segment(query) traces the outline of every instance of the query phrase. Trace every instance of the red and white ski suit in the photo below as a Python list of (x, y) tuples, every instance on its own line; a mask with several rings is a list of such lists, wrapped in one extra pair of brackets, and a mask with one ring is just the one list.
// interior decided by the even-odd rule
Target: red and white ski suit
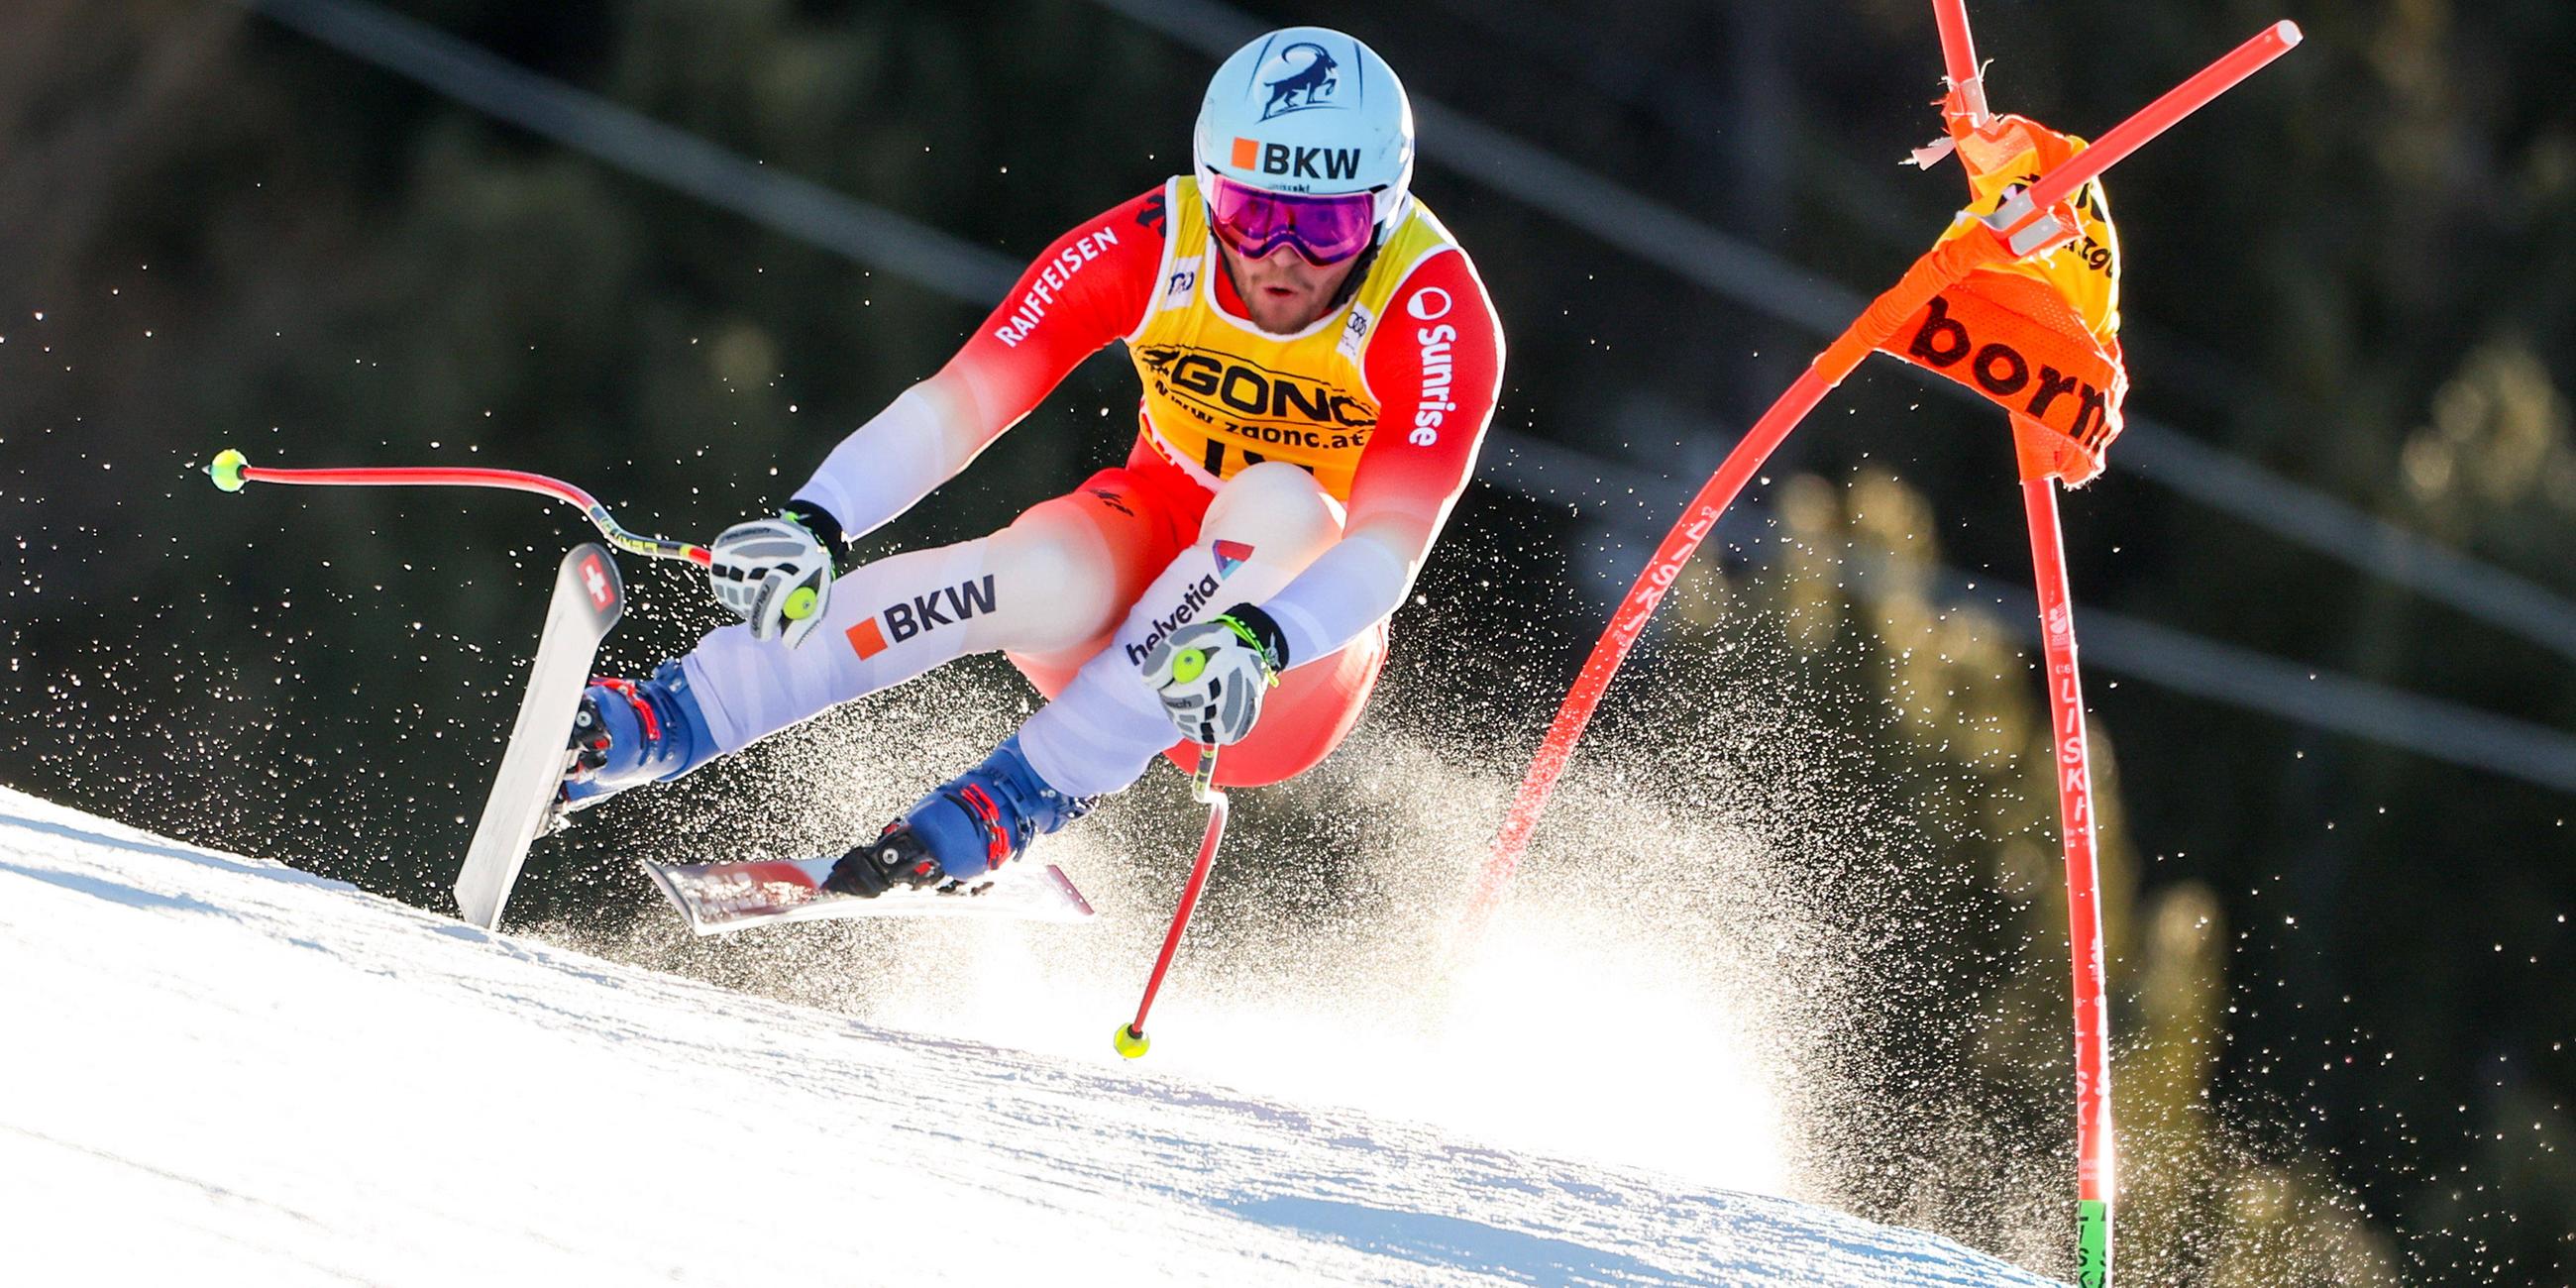
[(1291, 337), (1253, 328), (1206, 230), (1191, 181), (1178, 178), (1075, 227), (1047, 249), (953, 359), (843, 441), (796, 498), (830, 513), (853, 539), (906, 511), (1027, 414), (1081, 361), (1112, 342), (1126, 342), (1146, 388), (1130, 457), (985, 538), (882, 558), (835, 581), (824, 625), (798, 650), (751, 640), (746, 626), (713, 631), (684, 662), (717, 744), (730, 752), (768, 733), (971, 652), (1003, 650), (1050, 699), (1020, 734), (1032, 767), (1059, 791), (1090, 796), (1126, 787), (1175, 737), (1137, 666), (1159, 636), (1243, 601), (1262, 606), (1287, 635), (1290, 664), (1251, 735), (1228, 751), (1219, 771), (1228, 786), (1273, 783), (1311, 768), (1355, 725), (1384, 656), (1387, 617), (1403, 599), (1469, 478), (1498, 390), (1504, 349), (1498, 320), (1467, 257), (1418, 203), (1361, 270), (1343, 305)]

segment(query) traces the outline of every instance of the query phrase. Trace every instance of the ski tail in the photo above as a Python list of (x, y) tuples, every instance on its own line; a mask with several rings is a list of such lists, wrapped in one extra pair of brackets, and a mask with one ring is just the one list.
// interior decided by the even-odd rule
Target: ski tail
[(601, 642), (621, 617), (626, 602), (622, 578), (606, 546), (586, 542), (570, 551), (560, 563), (541, 638), (529, 669), (528, 684), (498, 770), (454, 888), (461, 918), (488, 930), (496, 929), (531, 844), (547, 823), (564, 769), (565, 741)]

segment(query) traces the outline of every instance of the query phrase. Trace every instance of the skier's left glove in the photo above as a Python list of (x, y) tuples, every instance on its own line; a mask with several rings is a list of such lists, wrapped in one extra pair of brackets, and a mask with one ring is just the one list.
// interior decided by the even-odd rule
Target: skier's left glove
[(841, 540), (838, 522), (817, 507), (799, 501), (777, 518), (748, 521), (727, 529), (710, 546), (709, 581), (717, 600), (748, 622), (756, 641), (782, 637), (790, 648), (800, 645), (823, 621)]
[(1182, 627), (1154, 646), (1145, 659), (1142, 677), (1156, 691), (1167, 716), (1185, 739), (1213, 747), (1242, 741), (1256, 722), (1263, 695), (1289, 663), (1284, 639), (1276, 622), (1259, 608), (1240, 603), (1212, 620)]

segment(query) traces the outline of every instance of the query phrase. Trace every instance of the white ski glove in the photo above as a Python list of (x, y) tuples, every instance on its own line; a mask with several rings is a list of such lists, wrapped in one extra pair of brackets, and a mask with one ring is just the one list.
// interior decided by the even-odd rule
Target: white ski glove
[(1238, 604), (1212, 620), (1181, 627), (1151, 648), (1143, 665), (1143, 679), (1155, 689), (1167, 715), (1183, 738), (1209, 746), (1234, 744), (1248, 735), (1258, 717), (1262, 697), (1289, 663), (1279, 628), (1268, 615), (1250, 604)]
[(748, 623), (756, 641), (782, 637), (790, 648), (800, 645), (823, 621), (834, 571), (837, 524), (820, 511), (791, 509), (780, 517), (743, 522), (725, 530), (710, 546), (709, 582), (717, 600)]

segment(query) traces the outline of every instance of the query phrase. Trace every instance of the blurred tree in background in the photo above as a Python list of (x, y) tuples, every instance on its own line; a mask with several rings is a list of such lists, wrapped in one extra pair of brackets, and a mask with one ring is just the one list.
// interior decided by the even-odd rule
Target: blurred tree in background
[[(520, 498), (441, 494), (213, 493), (191, 471), (227, 443), (266, 463), (463, 462), (541, 469), (592, 487), (633, 526), (699, 536), (782, 500), (834, 441), (948, 356), (981, 312), (539, 141), (217, 0), (21, 0), (0, 12), (0, 546), (14, 563), (0, 599), (0, 781), (177, 835), (268, 855), (438, 907), (512, 704), (555, 556), (581, 525)], [(2117, 975), (2124, 1260), (2150, 1283), (2565, 1282), (2571, 1262), (2575, 879), (2564, 794), (2137, 684), (2096, 670)], [(2308, 46), (2119, 172), (2135, 405), (2212, 444), (2552, 589), (2575, 595), (2576, 123), (2561, 87), (2576, 11), (2554, 0), (2292, 5)], [(1884, 1114), (1827, 1130), (1885, 1175), (1849, 1201), (2055, 1268), (2066, 1103), (2065, 939), (2052, 801), (2028, 788), (2044, 730), (2031, 663), (1995, 620), (1946, 605), (1941, 560), (1975, 578), (2027, 578), (2001, 426), (1873, 365), (1784, 454), (1753, 506), (1778, 560), (1714, 551), (1668, 640), (1622, 683), (1608, 721), (1674, 720), (1649, 694), (1704, 646), (1803, 670), (1861, 763), (1851, 790), (1909, 820), (1902, 847), (1943, 858), (1857, 884), (1900, 986), (1852, 1024)], [(397, 11), (718, 145), (1018, 258), (1078, 219), (1179, 170), (1209, 60), (1083, 0), (900, 5), (873, 0), (400, 0)], [(1344, 2), (1248, 5), (1266, 19), (1344, 24), (1386, 53), (1413, 88), (1849, 288), (1871, 290), (1927, 245), (1957, 197), (1955, 174), (1910, 179), (1888, 164), (1931, 134), (1939, 57), (1920, 0), (1807, 5), (1436, 0), (1401, 10)], [(1514, 342), (1500, 426), (1689, 486), (1815, 344), (1429, 163), (1417, 185), (1475, 252)], [(2561, 730), (2576, 726), (2569, 660), (2123, 475), (2116, 447), (2108, 479), (2067, 502), (2080, 602)], [(1425, 583), (1442, 622), (1494, 641), (1472, 658), (1399, 657), (1395, 681), (1516, 763), (1665, 513), (1478, 489)], [(2278, 12), (2218, 3), (2045, 6), (1975, 5), (1996, 105), (2094, 133)], [(879, 549), (976, 534), (1123, 453), (1133, 383), (1112, 357), (1089, 364), (968, 476), (875, 539)], [(685, 647), (717, 614), (677, 571), (630, 569), (640, 606), (612, 648), (628, 667)], [(577, 870), (644, 831), (638, 822), (531, 870), (531, 909), (591, 901)]]

